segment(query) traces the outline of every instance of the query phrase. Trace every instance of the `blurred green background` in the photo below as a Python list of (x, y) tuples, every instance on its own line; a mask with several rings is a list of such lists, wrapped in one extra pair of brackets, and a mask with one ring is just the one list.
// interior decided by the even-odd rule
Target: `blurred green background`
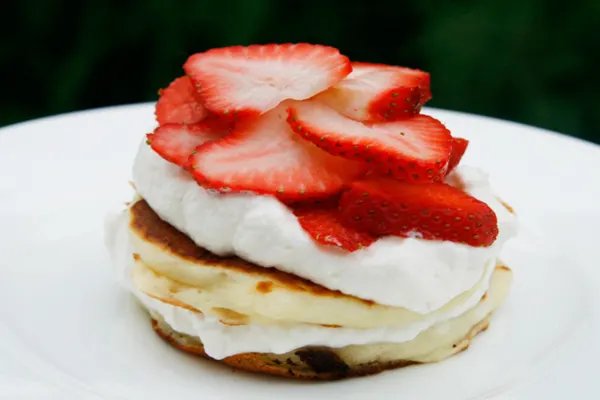
[(432, 72), (433, 106), (498, 117), (547, 128), (600, 143), (600, 68), (598, 62), (600, 51), (600, 0), (565, 1), (497, 0), (463, 1), (284, 1), (270, 0), (174, 1), (143, 0), (127, 1), (9, 1), (4, 2), (0, 58), (3, 80), (0, 102), (0, 126), (41, 116), (88, 108), (155, 100), (157, 90), (182, 73), (181, 66), (189, 54), (209, 48), (237, 44), (303, 41), (333, 45), (352, 59), (411, 66)]

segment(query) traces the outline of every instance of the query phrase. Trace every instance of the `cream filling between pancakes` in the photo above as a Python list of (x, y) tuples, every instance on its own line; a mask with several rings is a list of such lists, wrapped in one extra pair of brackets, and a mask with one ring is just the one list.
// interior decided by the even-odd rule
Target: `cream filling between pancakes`
[(510, 282), (510, 272), (501, 268), (496, 269), (484, 299), (470, 306), (462, 305), (463, 309), (454, 308), (448, 313), (441, 313), (435, 317), (423, 317), (404, 326), (388, 326), (359, 329), (347, 327), (334, 328), (299, 322), (270, 320), (266, 318), (260, 318), (260, 323), (250, 323), (234, 326), (225, 324), (215, 315), (207, 314), (166, 303), (146, 294), (132, 282), (132, 271), (135, 265), (129, 230), (129, 219), (125, 212), (107, 225), (107, 241), (117, 272), (125, 286), (129, 288), (152, 313), (161, 317), (175, 330), (198, 338), (203, 342), (207, 354), (217, 359), (245, 352), (264, 352), (282, 354), (304, 346), (317, 345), (339, 348), (356, 345), (363, 349), (356, 352), (357, 356), (371, 346), (396, 346), (390, 350), (390, 357), (396, 352), (407, 352), (413, 354), (406, 359), (420, 360), (414, 357), (425, 357), (430, 353), (435, 351), (439, 344), (460, 333), (466, 334), (474, 324), (480, 321), (501, 303), (505, 296)]

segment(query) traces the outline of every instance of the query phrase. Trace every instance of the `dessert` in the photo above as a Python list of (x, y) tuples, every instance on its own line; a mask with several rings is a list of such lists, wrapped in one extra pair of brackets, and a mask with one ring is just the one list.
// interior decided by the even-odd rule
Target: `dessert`
[(422, 105), (431, 98), (429, 75), (422, 71), (378, 64), (353, 63), (332, 47), (306, 44), (274, 44), (216, 49), (192, 55), (184, 65), (185, 75), (174, 80), (161, 94), (156, 106), (157, 127), (140, 145), (133, 169), (135, 196), (126, 209), (108, 219), (106, 241), (120, 280), (149, 312), (154, 330), (175, 347), (246, 370), (294, 378), (333, 379), (369, 374), (415, 363), (439, 361), (466, 348), (476, 334), (487, 328), (491, 314), (506, 299), (512, 272), (497, 258), (504, 243), (516, 232), (514, 213), (495, 196), (483, 171), (459, 164), (469, 142), (453, 135), (441, 122), (420, 112)]

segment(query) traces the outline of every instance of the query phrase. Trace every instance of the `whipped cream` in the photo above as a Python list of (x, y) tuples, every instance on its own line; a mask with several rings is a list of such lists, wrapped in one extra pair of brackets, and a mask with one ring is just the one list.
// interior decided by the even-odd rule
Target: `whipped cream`
[(494, 263), (505, 241), (516, 233), (516, 218), (500, 203), (489, 187), (487, 176), (476, 168), (460, 167), (452, 174), (463, 183), (466, 192), (485, 202), (495, 211), (498, 220), (499, 234), (493, 245), (488, 247), (476, 247), (448, 241), (434, 241), (417, 238), (383, 237), (366, 248), (350, 253), (316, 244), (301, 227), (292, 212), (274, 197), (253, 194), (223, 193), (205, 189), (196, 183), (187, 172), (163, 159), (143, 142), (136, 157), (133, 169), (133, 181), (137, 191), (160, 217), (188, 236), (198, 245), (220, 255), (235, 255), (265, 267), (272, 267), (305, 278), (325, 287), (382, 304), (405, 308), (418, 313), (428, 313), (439, 308), (456, 296), (474, 286), (483, 276), (486, 265)]
[(402, 327), (393, 327), (361, 329), (345, 328), (329, 328), (318, 325), (287, 323), (253, 324), (234, 326), (222, 324), (217, 318), (167, 304), (142, 293), (132, 282), (131, 272), (134, 266), (133, 252), (128, 229), (129, 219), (127, 211), (107, 218), (105, 237), (117, 278), (122, 285), (133, 293), (150, 312), (157, 314), (176, 331), (200, 338), (208, 355), (216, 359), (221, 359), (228, 356), (248, 352), (264, 352), (282, 354), (306, 346), (314, 345), (318, 346), (339, 347), (354, 345), (385, 343), (400, 343), (412, 340), (420, 333), (433, 326), (459, 316), (476, 306), (484, 293), (488, 290), (491, 276), (495, 266), (493, 262), (487, 263), (483, 269), (484, 273), (481, 284), (466, 301), (444, 313), (425, 316), (421, 319)]

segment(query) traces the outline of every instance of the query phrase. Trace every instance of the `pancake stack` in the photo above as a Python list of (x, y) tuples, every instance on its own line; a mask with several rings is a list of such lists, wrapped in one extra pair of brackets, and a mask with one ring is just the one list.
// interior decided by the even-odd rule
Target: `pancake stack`
[[(402, 328), (431, 317), (431, 315), (420, 315), (402, 308), (386, 306), (331, 290), (291, 274), (253, 264), (236, 257), (220, 257), (198, 246), (185, 235), (161, 219), (142, 198), (132, 203), (123, 216), (130, 241), (129, 265), (127, 271), (132, 288), (151, 315), (153, 328), (160, 336), (179, 349), (209, 358), (199, 337), (175, 330), (170, 324), (176, 314), (161, 315), (158, 304), (165, 305), (191, 320), (211, 317), (232, 328), (251, 325), (318, 326), (336, 336), (336, 331), (345, 329)], [(325, 380), (372, 374), (387, 369), (401, 367), (417, 363), (436, 362), (468, 348), (474, 336), (488, 328), (491, 313), (505, 300), (512, 277), (511, 269), (501, 264), (492, 266), (491, 278), (490, 284), (475, 306), (462, 314), (422, 331), (412, 339), (401, 343), (385, 343), (353, 345), (341, 347), (305, 346), (282, 354), (250, 352), (225, 357), (217, 361), (245, 370), (295, 378)], [(473, 289), (458, 296), (440, 310), (434, 311), (439, 315), (468, 300), (484, 282), (480, 282)]]
[(475, 336), (487, 328), (493, 311), (505, 300), (513, 274), (498, 258), (503, 243), (515, 233), (515, 215), (492, 192), (485, 172), (459, 164), (469, 142), (453, 135), (439, 120), (421, 113), (421, 108), (431, 97), (429, 74), (419, 69), (351, 61), (333, 47), (303, 44), (240, 45), (193, 54), (184, 65), (185, 74), (161, 91), (156, 107), (157, 126), (140, 145), (133, 169), (134, 201), (107, 225), (107, 243), (122, 282), (148, 311), (154, 331), (176, 348), (244, 370), (292, 378), (325, 380), (366, 375), (413, 364), (440, 361), (467, 348)]

